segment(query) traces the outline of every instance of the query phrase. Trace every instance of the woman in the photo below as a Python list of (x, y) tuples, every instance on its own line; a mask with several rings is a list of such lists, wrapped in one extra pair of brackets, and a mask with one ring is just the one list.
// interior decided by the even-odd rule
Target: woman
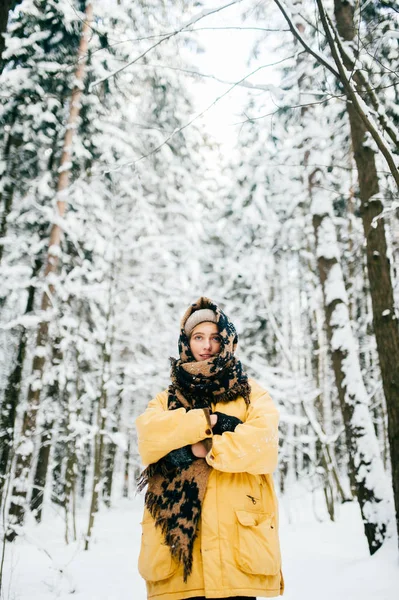
[(202, 297), (188, 308), (182, 319), (179, 343), (180, 360), (172, 359), (171, 385), (152, 400), (145, 411), (136, 421), (140, 456), (147, 466), (141, 477), (139, 489), (147, 485), (138, 570), (146, 581), (148, 598), (152, 600), (181, 600), (191, 598), (238, 598), (271, 597), (282, 595), (284, 590), (278, 534), (278, 508), (272, 476), (277, 465), (278, 445), (278, 412), (267, 392), (245, 374), (240, 362), (234, 355), (237, 343), (237, 333), (232, 323), (219, 307), (207, 298)]

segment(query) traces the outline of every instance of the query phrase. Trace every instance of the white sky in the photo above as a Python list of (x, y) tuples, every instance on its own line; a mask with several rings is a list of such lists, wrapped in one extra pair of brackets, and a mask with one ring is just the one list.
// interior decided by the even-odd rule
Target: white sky
[[(235, 82), (255, 69), (259, 65), (278, 60), (278, 56), (262, 56), (248, 65), (252, 47), (259, 33), (253, 31), (239, 30), (222, 30), (201, 30), (196, 33), (197, 39), (204, 47), (205, 52), (197, 55), (198, 70), (202, 73), (213, 76), (229, 82)], [(238, 133), (238, 129), (234, 124), (243, 120), (242, 111), (247, 97), (248, 89), (237, 86), (218, 102), (203, 117), (207, 125), (207, 129), (212, 132), (215, 138), (228, 146), (233, 145)], [(195, 28), (263, 26), (268, 26), (249, 18), (242, 24), (241, 15), (242, 11), (251, 4), (247, 0), (199, 21)], [(229, 89), (229, 85), (219, 83), (211, 79), (203, 79), (201, 84), (196, 83), (193, 78), (191, 82), (197, 101), (196, 109), (200, 112)], [(252, 83), (273, 84), (278, 84), (278, 75), (272, 67), (264, 69), (247, 80)], [(269, 91), (257, 92), (262, 95), (262, 100), (269, 102), (273, 106)], [(224, 4), (223, 0), (217, 2), (206, 2), (205, 7), (210, 8), (215, 8)]]

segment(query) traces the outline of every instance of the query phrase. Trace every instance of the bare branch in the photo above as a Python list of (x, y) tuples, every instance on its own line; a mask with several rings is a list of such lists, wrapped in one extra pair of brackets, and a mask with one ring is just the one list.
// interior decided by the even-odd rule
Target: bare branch
[[(388, 164), (393, 177), (399, 188), (399, 171), (392, 153), (391, 149), (380, 131), (373, 117), (367, 104), (353, 86), (347, 68), (340, 56), (346, 56), (340, 54), (342, 46), (339, 36), (335, 29), (324, 8), (322, 0), (316, 0), (320, 17), (327, 39), (333, 59), (338, 70), (333, 67), (331, 63), (307, 44), (294, 24), (291, 16), (280, 0), (274, 0), (282, 13), (295, 37), (307, 51), (331, 72), (333, 73), (338, 80), (343, 85), (348, 101), (352, 102), (354, 108), (363, 122), (367, 130), (371, 135)], [(380, 113), (377, 99), (375, 95), (374, 101), (377, 105), (376, 112), (384, 131), (390, 136), (393, 141), (397, 138), (391, 127), (387, 124), (385, 115)], [(368, 82), (365, 78), (362, 83), (371, 97), (373, 96), (371, 86), (367, 89)], [(360, 78), (364, 77), (363, 73), (357, 70), (356, 75)]]
[(372, 106), (383, 129), (388, 135), (397, 147), (399, 135), (394, 126), (388, 123), (385, 113), (380, 108), (380, 104), (378, 98), (365, 73), (359, 69), (355, 70), (355, 65), (353, 61), (346, 51), (339, 35), (330, 18), (326, 12), (325, 14), (330, 28), (334, 35), (334, 39), (342, 58), (343, 66), (352, 71), (351, 76), (348, 80), (349, 84), (353, 73), (354, 81), (361, 86), (367, 94), (370, 100)]
[(233, 84), (222, 94), (215, 99), (212, 103), (186, 123), (180, 127), (176, 129), (169, 135), (155, 148), (146, 154), (143, 155), (136, 159), (120, 165), (106, 169), (102, 174), (120, 170), (121, 168), (134, 165), (156, 153), (164, 146), (168, 143), (170, 139), (188, 127), (207, 112), (218, 102), (232, 91), (237, 86), (263, 68), (264, 67), (258, 67)]
[(89, 90), (90, 93), (94, 87), (116, 75), (136, 62), (145, 56), (152, 50), (165, 41), (169, 40), (204, 18), (208, 16), (219, 12), (231, 6), (242, 2), (242, 0), (233, 0), (227, 4), (213, 9), (207, 9), (191, 19), (186, 25), (164, 37), (146, 50), (134, 59), (110, 74), (91, 83)]
[[(276, 110), (266, 114), (255, 117), (248, 117), (246, 120), (239, 122), (233, 124), (237, 125), (244, 124), (248, 122), (253, 122), (257, 120), (263, 119), (276, 114), (281, 110), (286, 109), (295, 109), (318, 105), (326, 103), (330, 100), (340, 98), (339, 96), (329, 94), (328, 96), (322, 100), (309, 103), (287, 106), (278, 106), (276, 103)], [(343, 94), (341, 97), (346, 97)]]
[[(249, 31), (272, 32), (289, 32), (289, 29), (280, 29), (256, 27), (226, 26), (220, 27), (210, 27), (188, 28), (180, 33), (188, 33), (200, 31), (215, 30), (215, 31), (232, 30)], [(153, 40), (162, 38), (163, 39), (175, 33), (176, 32), (166, 32), (161, 34), (132, 38), (120, 39), (112, 43), (105, 47), (101, 46), (97, 47), (96, 49), (91, 51), (91, 56), (102, 51), (108, 51), (109, 49), (122, 44), (134, 42)]]
[(287, 29), (274, 28), (252, 27), (230, 26), (223, 26), (221, 27), (204, 27), (189, 29), (186, 30), (190, 32), (216, 30), (218, 31), (223, 30), (237, 30), (249, 31), (272, 32), (288, 32), (291, 30)]
[[(211, 74), (207, 74), (187, 69), (166, 65), (147, 63), (149, 64), (143, 65), (147, 68), (159, 68), (168, 69), (181, 72), (193, 76), (193, 77), (208, 78), (223, 84), (244, 87), (250, 89), (255, 89), (263, 91), (275, 91), (277, 86), (270, 84), (253, 84), (247, 81), (241, 80), (241, 82), (233, 82), (221, 79)], [(291, 55), (277, 61), (260, 66), (257, 70), (259, 70), (280, 64), (295, 57), (295, 55)]]
[(399, 188), (399, 171), (389, 146), (379, 130), (373, 117), (370, 113), (369, 108), (361, 96), (353, 87), (348, 77), (348, 72), (341, 59), (339, 48), (341, 44), (339, 36), (335, 29), (324, 8), (322, 0), (316, 0), (319, 10), (320, 17), (325, 31), (332, 55), (339, 72), (339, 79), (344, 87), (349, 101), (351, 101), (356, 111), (363, 122), (367, 130), (371, 135), (388, 164), (395, 181)]
[(289, 27), (294, 36), (306, 50), (309, 53), (321, 64), (327, 68), (337, 79), (341, 79), (340, 78), (339, 74), (331, 63), (328, 59), (318, 52), (314, 50), (309, 46), (293, 23), (293, 19), (288, 10), (283, 4), (280, 0), (274, 0), (286, 20)]

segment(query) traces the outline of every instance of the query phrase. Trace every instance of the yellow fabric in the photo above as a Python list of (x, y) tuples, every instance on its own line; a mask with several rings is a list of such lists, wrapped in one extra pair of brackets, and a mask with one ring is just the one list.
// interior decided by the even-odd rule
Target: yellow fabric
[(144, 465), (155, 462), (172, 450), (212, 436), (212, 447), (205, 459), (212, 467), (203, 504), (198, 535), (194, 543), (192, 572), (187, 582), (183, 582), (183, 568), (172, 558), (159, 530), (155, 528), (153, 518), (145, 507), (142, 525), (142, 539), (138, 566), (140, 574), (146, 581), (148, 598), (152, 600), (182, 600), (197, 596), (216, 598), (240, 596), (274, 597), (283, 594), (284, 588), (278, 530), (278, 506), (272, 475), (277, 466), (278, 452), (278, 428), (279, 414), (269, 394), (255, 380), (250, 380), (251, 389), (250, 406), (240, 397), (233, 402), (212, 404), (212, 410), (238, 417), (243, 421), (234, 432), (226, 432), (222, 435), (205, 434), (208, 427), (203, 409), (167, 411), (167, 389), (156, 396), (136, 421), (139, 451)]

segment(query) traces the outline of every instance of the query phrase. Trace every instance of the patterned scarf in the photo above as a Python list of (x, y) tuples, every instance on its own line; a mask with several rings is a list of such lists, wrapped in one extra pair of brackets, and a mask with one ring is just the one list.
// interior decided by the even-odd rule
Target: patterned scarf
[[(234, 355), (238, 340), (234, 326), (220, 308), (207, 298), (201, 297), (187, 309), (182, 319), (179, 341), (179, 360), (171, 358), (171, 384), (168, 389), (168, 409), (173, 410), (183, 407), (187, 410), (203, 408), (210, 427), (210, 416), (211, 402), (231, 402), (241, 395), (249, 405), (250, 388), (247, 377), (240, 362)], [(148, 484), (144, 503), (155, 521), (155, 525), (161, 528), (166, 543), (169, 547), (172, 557), (183, 564), (185, 582), (192, 570), (193, 545), (197, 535), (202, 504), (211, 468), (204, 458), (194, 460), (188, 467), (176, 468), (169, 468), (162, 459), (146, 468), (141, 475), (138, 484), (139, 492)], [(196, 361), (190, 349), (189, 339), (184, 330), (185, 323), (192, 313), (202, 308), (208, 308), (216, 312), (221, 345), (220, 354), (203, 361)], [(211, 445), (211, 437), (203, 440), (209, 452)]]

